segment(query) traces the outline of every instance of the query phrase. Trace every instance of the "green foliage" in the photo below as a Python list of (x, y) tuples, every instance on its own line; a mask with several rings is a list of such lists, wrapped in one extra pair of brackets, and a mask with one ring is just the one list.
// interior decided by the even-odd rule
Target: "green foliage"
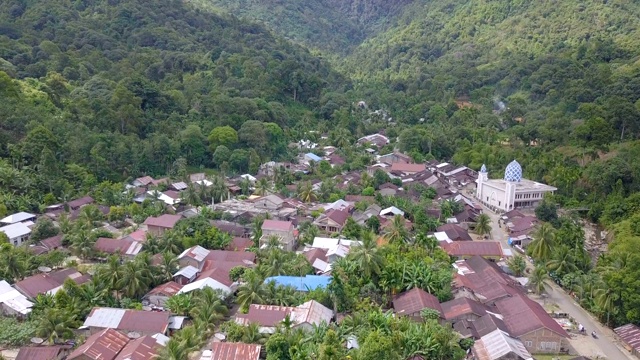
[(37, 321), (27, 321), (21, 322), (13, 318), (7, 317), (2, 317), (0, 320), (0, 342), (3, 346), (18, 347), (27, 345), (31, 338), (35, 336), (38, 323)]

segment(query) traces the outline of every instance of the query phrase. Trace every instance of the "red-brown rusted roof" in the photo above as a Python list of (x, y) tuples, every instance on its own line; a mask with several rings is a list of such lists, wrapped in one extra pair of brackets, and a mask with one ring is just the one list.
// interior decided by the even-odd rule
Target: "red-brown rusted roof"
[(89, 359), (96, 360), (114, 360), (117, 355), (125, 346), (128, 342), (127, 336), (113, 329), (106, 329), (91, 336), (73, 352), (69, 355), (68, 360), (74, 360), (83, 356)]
[(415, 288), (398, 295), (393, 301), (393, 305), (395, 312), (399, 315), (412, 315), (417, 313), (426, 308), (436, 310), (443, 317), (443, 311), (438, 299), (434, 296), (419, 288)]
[(260, 355), (261, 347), (260, 345), (240, 343), (232, 343), (214, 342), (211, 347), (212, 355), (212, 359), (219, 360), (258, 360)]

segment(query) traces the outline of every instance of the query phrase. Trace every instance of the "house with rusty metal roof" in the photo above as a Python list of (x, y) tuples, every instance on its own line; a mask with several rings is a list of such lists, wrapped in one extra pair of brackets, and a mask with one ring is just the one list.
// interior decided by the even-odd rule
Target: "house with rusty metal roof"
[(634, 324), (627, 324), (622, 326), (621, 326), (614, 329), (614, 332), (621, 338), (625, 345), (625, 347), (637, 357), (640, 357), (640, 327)]
[(96, 241), (94, 245), (94, 249), (99, 253), (111, 255), (117, 255), (125, 258), (132, 259), (142, 250), (142, 243), (134, 240), (128, 239), (116, 239), (100, 237)]
[(261, 345), (241, 343), (213, 342), (211, 345), (211, 349), (205, 350), (199, 360), (257, 360), (260, 358), (260, 354), (262, 347)]
[(443, 232), (446, 233), (448, 238), (453, 241), (471, 241), (473, 240), (468, 231), (458, 225), (454, 224), (447, 224), (439, 226), (436, 230), (439, 232)]
[(510, 335), (519, 339), (523, 342), (528, 350), (538, 353), (557, 353), (564, 349), (568, 348), (568, 342), (569, 336), (562, 326), (552, 318), (540, 304), (530, 299), (523, 293), (519, 293), (512, 296), (500, 300), (496, 302), (496, 308), (501, 315)]
[(177, 222), (183, 218), (180, 215), (164, 214), (158, 217), (149, 217), (145, 220), (144, 225), (147, 225), (148, 232), (154, 235), (162, 235), (166, 230), (173, 229)]
[(254, 323), (260, 325), (260, 332), (265, 333), (273, 333), (278, 325), (288, 316), (293, 323), (292, 328), (308, 331), (312, 330), (314, 326), (317, 326), (323, 323), (330, 323), (333, 317), (333, 311), (313, 299), (295, 307), (269, 305), (260, 305), (254, 304), (250, 305), (249, 310), (247, 314), (238, 314), (235, 319), (236, 323), (243, 325), (248, 325)]
[(150, 291), (142, 297), (143, 304), (147, 304), (153, 306), (164, 307), (166, 301), (171, 297), (175, 295), (182, 289), (183, 285), (173, 281), (169, 281), (169, 282), (159, 285)]
[(15, 359), (16, 360), (61, 360), (66, 358), (70, 351), (71, 345), (58, 345), (56, 346), (48, 346), (26, 347), (21, 347)]
[(108, 328), (99, 331), (88, 337), (86, 341), (70, 354), (67, 360), (114, 360), (120, 351), (125, 347), (129, 340), (127, 336), (113, 329)]
[(520, 284), (506, 274), (494, 263), (485, 259), (480, 256), (475, 256), (465, 260), (456, 261), (453, 265), (455, 270), (453, 285), (453, 292), (455, 297), (467, 297), (488, 305), (492, 305), (498, 300), (518, 293), (523, 290)]
[(414, 288), (397, 295), (393, 300), (393, 307), (396, 314), (400, 316), (406, 316), (416, 321), (423, 321), (423, 317), (421, 315), (422, 310), (429, 309), (436, 311), (442, 319), (444, 316), (443, 310), (437, 298), (433, 295), (419, 288)]
[(114, 360), (148, 360), (157, 359), (160, 352), (163, 346), (158, 343), (156, 339), (151, 336), (144, 336), (129, 341), (127, 345), (121, 350)]
[(504, 254), (501, 243), (497, 241), (441, 241), (439, 243), (441, 248), (449, 255), (455, 258), (462, 259), (470, 258), (476, 256), (480, 256), (486, 259), (490, 259), (496, 261), (502, 258)]
[(279, 239), (281, 248), (286, 251), (293, 251), (296, 246), (296, 231), (292, 221), (285, 221), (266, 219), (263, 223), (261, 228), (262, 232), (262, 236), (259, 242), (261, 247), (266, 246), (266, 245), (271, 237), (275, 237)]
[(80, 285), (90, 280), (90, 275), (83, 275), (74, 268), (68, 268), (47, 273), (34, 275), (26, 278), (14, 284), (13, 287), (28, 298), (33, 299), (40, 294), (49, 294), (54, 295), (62, 286), (66, 279), (70, 279)]
[(112, 329), (127, 333), (134, 332), (143, 335), (153, 335), (157, 333), (165, 334), (168, 329), (170, 313), (164, 312), (157, 312), (138, 310), (101, 307), (96, 307), (89, 313), (82, 327), (89, 329), (92, 334), (99, 333), (105, 328)]
[(441, 303), (441, 306), (444, 317), (448, 322), (454, 323), (461, 320), (471, 321), (475, 321), (491, 311), (490, 307), (472, 299), (461, 297), (445, 302)]

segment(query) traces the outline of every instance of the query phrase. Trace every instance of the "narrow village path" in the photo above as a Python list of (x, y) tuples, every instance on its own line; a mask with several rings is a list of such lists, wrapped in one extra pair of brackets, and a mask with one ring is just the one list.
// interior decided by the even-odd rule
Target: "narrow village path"
[[(612, 330), (600, 324), (598, 320), (577, 304), (572, 297), (561, 288), (554, 283), (550, 282), (547, 293), (547, 301), (555, 304), (559, 307), (560, 311), (568, 314), (584, 326), (589, 334), (593, 331), (597, 331), (598, 339), (593, 339), (590, 335), (584, 336), (579, 334), (580, 340), (572, 339), (571, 343), (580, 355), (589, 357), (593, 359), (601, 359), (616, 360), (635, 359), (629, 352), (623, 349), (616, 339), (616, 337)], [(501, 242), (503, 248), (511, 248), (508, 244), (508, 238), (504, 224), (499, 228), (498, 221), (501, 216), (483, 207), (483, 211), (492, 219), (492, 240)], [(585, 344), (585, 346), (575, 346), (576, 342)]]

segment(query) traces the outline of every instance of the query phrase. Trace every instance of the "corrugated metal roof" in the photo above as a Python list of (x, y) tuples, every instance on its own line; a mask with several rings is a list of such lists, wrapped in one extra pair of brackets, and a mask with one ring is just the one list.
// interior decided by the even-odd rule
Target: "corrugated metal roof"
[(25, 212), (20, 212), (13, 214), (6, 217), (0, 220), (0, 223), (9, 224), (17, 223), (18, 222), (22, 222), (26, 220), (32, 219), (36, 217), (36, 215)]
[(191, 279), (196, 276), (199, 271), (199, 269), (193, 266), (190, 265), (183, 268), (182, 268), (174, 274), (173, 273), (173, 277), (179, 276), (183, 276), (187, 278), (187, 279)]
[[(261, 352), (261, 345), (238, 343), (214, 342), (216, 343), (212, 343), (211, 354), (210, 352), (211, 357), (208, 359), (223, 360), (258, 360)], [(206, 357), (201, 358), (206, 360)]]
[(411, 315), (419, 312), (426, 308), (432, 309), (438, 312), (443, 317), (443, 310), (437, 298), (423, 290), (418, 288), (415, 288), (398, 295), (393, 301), (393, 306), (396, 313), (400, 315)]
[(614, 331), (625, 343), (636, 351), (640, 351), (640, 328), (633, 324), (627, 324), (614, 329)]
[(24, 223), (16, 223), (2, 227), (0, 227), (0, 231), (4, 232), (10, 240), (19, 237), (27, 235), (31, 233), (31, 229)]
[(286, 221), (272, 220), (268, 219), (263, 221), (262, 230), (287, 231), (293, 229), (293, 225), (290, 221)]
[(319, 325), (323, 322), (329, 324), (333, 316), (333, 311), (314, 300), (310, 300), (294, 308), (293, 314), (293, 318), (294, 322), (298, 324), (307, 323), (312, 324)]
[(473, 351), (478, 360), (497, 360), (509, 354), (514, 354), (518, 356), (518, 359), (533, 360), (531, 355), (520, 340), (511, 337), (500, 330), (496, 330), (484, 336), (474, 344)]
[(107, 308), (94, 308), (84, 322), (84, 326), (94, 327), (109, 328), (117, 328), (123, 318), (126, 311), (125, 309)]
[(161, 347), (152, 336), (145, 336), (134, 340), (131, 340), (122, 350), (114, 360), (146, 360), (157, 359), (157, 356)]
[(186, 285), (180, 290), (178, 294), (187, 293), (196, 290), (204, 289), (205, 287), (209, 287), (213, 289), (219, 289), (225, 292), (230, 292), (230, 288), (227, 286), (211, 278), (205, 278)]
[(198, 245), (197, 245), (183, 251), (178, 257), (178, 259), (180, 259), (187, 256), (194, 259), (199, 262), (203, 261), (209, 253), (209, 250), (206, 249)]
[(26, 347), (20, 348), (15, 360), (58, 360), (58, 355), (63, 348), (62, 346), (40, 346), (38, 347)]
[(73, 360), (79, 358), (84, 355), (87, 358), (95, 360), (113, 360), (118, 353), (123, 349), (128, 342), (128, 337), (112, 329), (106, 329), (98, 333), (92, 335), (67, 358), (69, 360)]

